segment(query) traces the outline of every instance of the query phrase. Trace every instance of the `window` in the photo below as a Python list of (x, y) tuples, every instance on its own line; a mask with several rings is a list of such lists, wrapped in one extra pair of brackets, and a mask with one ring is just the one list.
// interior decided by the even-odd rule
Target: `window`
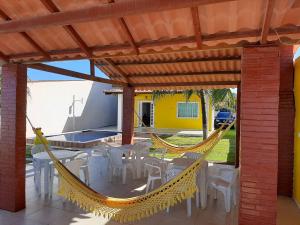
[(198, 116), (198, 103), (194, 102), (179, 102), (181, 103), (177, 103), (177, 117), (180, 118), (197, 118)]

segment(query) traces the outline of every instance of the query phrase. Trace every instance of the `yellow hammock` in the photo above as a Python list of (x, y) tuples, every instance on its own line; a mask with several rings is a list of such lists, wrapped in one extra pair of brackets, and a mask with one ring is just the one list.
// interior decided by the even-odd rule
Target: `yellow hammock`
[(197, 143), (196, 145), (190, 146), (178, 146), (171, 144), (160, 138), (157, 134), (153, 133), (151, 133), (151, 137), (153, 144), (154, 147), (159, 148), (163, 148), (167, 150), (168, 152), (175, 153), (195, 152), (205, 152), (208, 147), (213, 144), (216, 139), (224, 132), (224, 127), (226, 124), (224, 123), (221, 127), (216, 130), (206, 139), (201, 142)]
[[(57, 159), (44, 142), (43, 136), (37, 133), (27, 116), (27, 118), (34, 132), (44, 145), (45, 149), (52, 161), (60, 176), (60, 184), (58, 194), (75, 203), (81, 208), (89, 212), (109, 218), (119, 222), (132, 222), (154, 214), (188, 198), (193, 196), (193, 195), (197, 189), (196, 178), (196, 171), (200, 168), (206, 157), (213, 148), (222, 137), (224, 133), (218, 136), (210, 147), (205, 150), (203, 158), (197, 160), (173, 179), (160, 187), (146, 194), (140, 196), (128, 198), (117, 198), (105, 196), (96, 192), (74, 175)], [(226, 129), (227, 131), (233, 124)]]
[[(226, 125), (228, 120), (227, 121), (223, 123), (221, 127), (216, 130), (206, 139), (192, 146), (177, 146), (169, 143), (164, 140), (157, 135), (158, 134), (152, 133), (150, 135), (153, 143), (153, 147), (158, 148), (163, 148), (167, 150), (167, 152), (174, 153), (179, 153), (179, 154), (187, 152), (205, 152), (207, 148), (214, 143), (215, 139), (217, 139), (218, 138), (220, 134), (224, 132), (224, 130), (223, 130)], [(134, 111), (137, 117), (142, 123), (142, 124), (146, 126), (143, 122), (139, 115), (138, 115), (136, 111)]]

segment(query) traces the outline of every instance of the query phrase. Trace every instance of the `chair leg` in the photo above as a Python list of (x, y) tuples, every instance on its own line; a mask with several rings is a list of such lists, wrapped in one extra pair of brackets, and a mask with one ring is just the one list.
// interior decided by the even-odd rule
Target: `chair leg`
[(152, 180), (151, 184), (151, 188), (153, 191), (154, 187), (154, 181), (156, 180)]
[(200, 198), (199, 191), (196, 191), (196, 207), (199, 208), (200, 208)]
[(231, 204), (231, 190), (228, 188), (224, 193), (225, 209), (228, 214), (230, 212)]
[(122, 172), (122, 183), (125, 184), (126, 182), (126, 176), (127, 168), (125, 167), (123, 167)]
[(88, 167), (83, 167), (82, 170), (84, 175), (84, 179), (86, 184), (89, 185), (89, 174)]
[(152, 181), (150, 180), (152, 179), (148, 178), (146, 186), (146, 193), (150, 192), (149, 191), (150, 186)]
[(191, 217), (192, 211), (191, 202), (191, 198), (188, 198), (187, 201), (187, 216), (190, 217)]
[(212, 192), (213, 190), (214, 199), (217, 199), (217, 189), (213, 188), (213, 189)]
[(236, 196), (236, 192), (234, 188), (232, 191), (233, 202), (236, 207), (237, 201)]
[(49, 196), (52, 197), (53, 190), (53, 186), (54, 174), (55, 170), (53, 165), (51, 165), (50, 171), (49, 186)]

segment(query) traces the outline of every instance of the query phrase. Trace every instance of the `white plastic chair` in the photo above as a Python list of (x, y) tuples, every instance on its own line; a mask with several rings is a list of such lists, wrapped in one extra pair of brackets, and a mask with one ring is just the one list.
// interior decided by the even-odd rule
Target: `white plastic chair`
[[(41, 194), (41, 174), (43, 165), (37, 160), (33, 158), (32, 163), (33, 161), (34, 175), (34, 181), (35, 187), (38, 193)], [(44, 147), (43, 144), (39, 144), (37, 145), (33, 145), (31, 149), (31, 155), (33, 155), (37, 153), (42, 152), (44, 151)]]
[(146, 193), (148, 193), (151, 185), (151, 189), (154, 189), (154, 183), (157, 179), (158, 180), (162, 181), (162, 172), (160, 167), (155, 165), (150, 165), (152, 164), (145, 163), (145, 167), (148, 172), (148, 177), (146, 187)]
[(102, 143), (102, 144), (96, 147), (92, 150), (92, 156), (97, 156), (108, 157), (109, 151), (111, 147), (111, 146), (105, 143)]
[(157, 155), (155, 154), (160, 154), (160, 159), (163, 160), (164, 160), (165, 156), (165, 155), (167, 152), (167, 150), (163, 148), (157, 148), (155, 152), (154, 153), (155, 157)]
[[(148, 191), (154, 188), (155, 181), (159, 180), (162, 184), (163, 183), (165, 172), (169, 170), (174, 165), (163, 161), (162, 161), (156, 158), (150, 158), (152, 159), (147, 162), (151, 161), (151, 163), (145, 163), (145, 170), (148, 175), (146, 187), (146, 193), (150, 192)], [(150, 188), (151, 186), (151, 189)]]
[[(71, 161), (65, 163), (66, 168), (76, 176), (79, 178), (80, 178), (80, 173), (81, 167), (85, 165), (86, 164), (86, 160), (82, 159), (75, 159)], [(88, 184), (88, 174), (87, 177), (84, 173), (84, 179), (83, 179), (86, 184)]]
[(83, 163), (80, 167), (80, 169), (83, 173), (85, 178), (85, 182), (88, 186), (89, 184), (89, 172), (88, 163), (89, 157), (88, 153), (81, 153), (75, 157), (75, 160), (79, 159), (83, 161)]
[(142, 141), (144, 142), (138, 142), (133, 145), (133, 150), (135, 159), (136, 158), (140, 158), (145, 157), (149, 155), (149, 150), (152, 145), (150, 142), (148, 142)]
[(187, 152), (185, 153), (180, 157), (185, 158), (187, 158), (196, 160), (202, 157), (202, 154), (200, 153), (191, 152)]
[[(165, 183), (171, 180), (177, 176), (181, 172), (183, 171), (180, 169), (174, 168), (170, 168), (172, 169), (168, 169), (165, 174), (163, 181), (163, 183)], [(191, 200), (191, 198), (187, 198), (187, 216), (190, 217), (192, 213)], [(167, 213), (169, 213), (170, 208), (167, 208)], [(197, 195), (196, 197), (198, 197)]]
[(235, 169), (233, 168), (220, 166), (220, 167), (217, 166), (213, 169), (215, 169), (215, 174), (209, 176), (208, 187), (214, 191), (214, 197), (216, 200), (217, 196), (217, 191), (221, 192), (223, 194), (224, 198), (225, 208), (226, 212), (230, 212), (231, 208), (231, 201), (232, 199), (235, 206), (236, 204), (236, 181), (237, 173)]
[(110, 182), (112, 178), (118, 172), (122, 172), (122, 183), (124, 184), (126, 183), (127, 169), (131, 169), (134, 178), (135, 174), (134, 173), (134, 167), (132, 163), (129, 159), (122, 159), (123, 153), (119, 148), (113, 147), (110, 150), (109, 154), (110, 164), (109, 163), (110, 169)]

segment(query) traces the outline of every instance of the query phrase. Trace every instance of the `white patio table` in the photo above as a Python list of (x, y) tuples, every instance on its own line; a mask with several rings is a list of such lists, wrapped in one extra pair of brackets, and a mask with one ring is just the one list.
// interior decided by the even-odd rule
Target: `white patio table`
[[(206, 208), (207, 202), (207, 187), (206, 189), (207, 183), (207, 177), (208, 165), (207, 161), (205, 161), (200, 168), (198, 173), (197, 174), (197, 184), (200, 190), (200, 196), (201, 206), (202, 208)], [(184, 158), (175, 158), (170, 162), (173, 163), (173, 167), (176, 168), (183, 170), (189, 166), (195, 161), (194, 159)], [(196, 203), (198, 207), (198, 205), (199, 199), (196, 199)]]
[[(50, 175), (51, 167), (52, 165), (50, 164), (51, 160), (47, 152), (40, 152), (33, 155), (34, 160), (36, 160), (41, 167), (42, 168), (44, 168), (44, 192), (46, 195), (49, 194), (49, 182), (51, 178)], [(52, 150), (54, 151), (50, 151), (55, 155), (55, 157), (63, 163), (67, 160), (69, 159), (71, 160), (79, 154), (81, 153), (81, 151), (77, 151), (59, 150)]]

